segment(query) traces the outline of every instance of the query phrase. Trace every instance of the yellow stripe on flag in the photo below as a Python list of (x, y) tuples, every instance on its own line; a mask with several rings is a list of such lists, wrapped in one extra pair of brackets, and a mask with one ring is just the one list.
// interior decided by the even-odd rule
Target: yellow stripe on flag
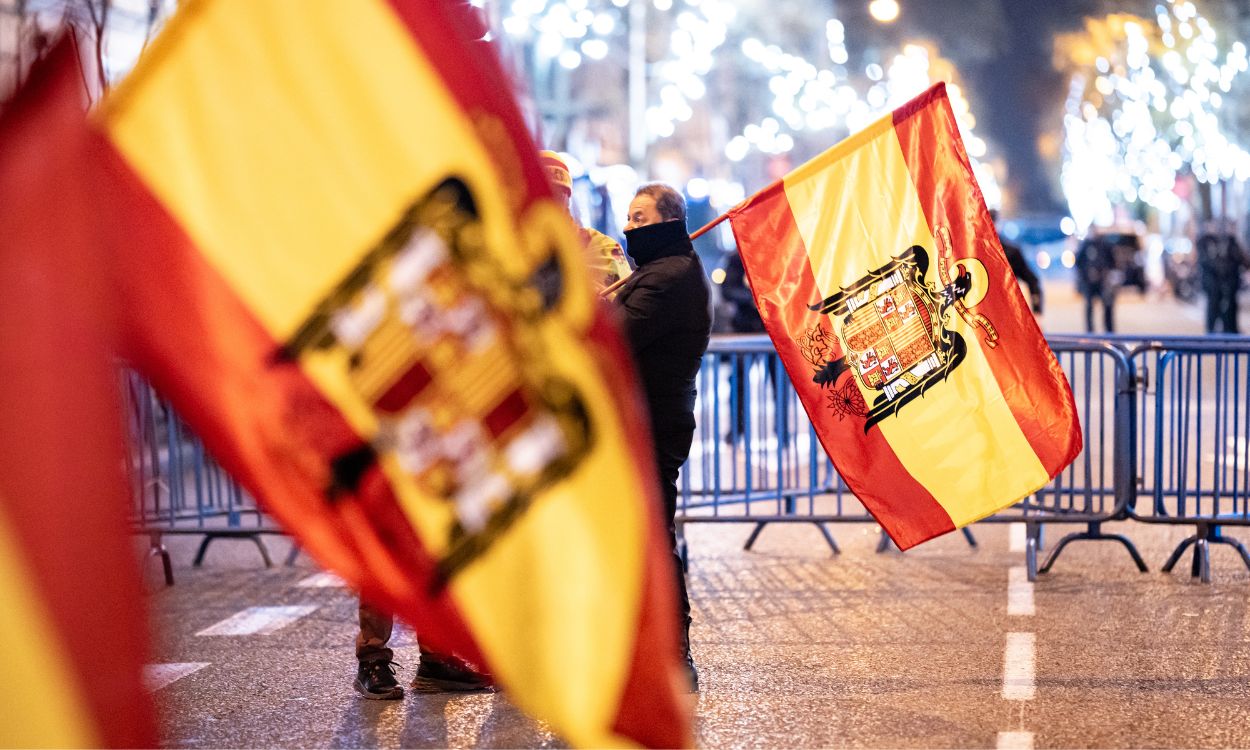
[[(0, 721), (0, 747), (95, 747), (101, 743), (86, 720), (89, 714), (69, 665), (62, 661), (65, 651), (56, 644), (50, 616), (33, 588), (34, 578), (23, 563), (20, 551), (5, 519), (0, 513), (0, 640), (5, 677), (0, 683), (0, 706), (4, 707)], [(0, 497), (0, 509), (5, 505)]]
[[(968, 343), (967, 359), (917, 401), (877, 425), (906, 470), (932, 494), (959, 527), (997, 510), (984, 500), (1011, 494), (1022, 498), (1050, 479), (1013, 417), (981, 348), (979, 332), (952, 311), (947, 325)], [(786, 196), (807, 249), (814, 278), (824, 297), (836, 293), (915, 245), (923, 246), (931, 259), (925, 281), (941, 289), (937, 268), (938, 248), (917, 195), (889, 115), (784, 179)], [(922, 408), (940, 400), (943, 408)], [(863, 391), (870, 403), (876, 392)], [(988, 456), (1001, 457), (993, 461), (979, 461)]]
[[(287, 341), (316, 305), (389, 229), (414, 200), (452, 173), (466, 181), (478, 202), (493, 261), (515, 278), (527, 273), (525, 247), (549, 248), (546, 238), (568, 235), (560, 251), (573, 269), (583, 262), (566, 214), (552, 201), (535, 204), (518, 228), (505, 198), (509, 193), (467, 117), (390, 8), (375, 0), (346, 3), (196, 2), (186, 7), (103, 113), (103, 125), (124, 157), (276, 341)], [(593, 300), (578, 289), (582, 276), (566, 275), (569, 302), (541, 328), (550, 368), (581, 389), (597, 430), (594, 447), (573, 476), (548, 491), (489, 551), (452, 580), (450, 591), (503, 685), (527, 685), (515, 696), (524, 709), (541, 716), (559, 716), (570, 739), (582, 745), (608, 745), (620, 739), (603, 733), (615, 717), (631, 660), (639, 615), (645, 517), (640, 503), (603, 502), (604, 486), (616, 497), (645, 495), (627, 461), (621, 424), (595, 364), (569, 324), (588, 317)], [(382, 454), (381, 462), (427, 550), (444, 553), (451, 511), (446, 500), (423, 496), (392, 455)], [(327, 355), (308, 366), (310, 376), (362, 436), (373, 434), (377, 421), (347, 381), (344, 364)], [(517, 590), (518, 572), (552, 584)]]

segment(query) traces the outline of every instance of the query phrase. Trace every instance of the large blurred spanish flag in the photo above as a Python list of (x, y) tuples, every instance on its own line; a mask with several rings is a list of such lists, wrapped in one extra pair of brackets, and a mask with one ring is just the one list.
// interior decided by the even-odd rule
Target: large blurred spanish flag
[(0, 124), (0, 368), (0, 656), (0, 747), (149, 747), (157, 740), (151, 705), (141, 681), (148, 630), (142, 599), (141, 576), (126, 527), (122, 429), (117, 373), (111, 347), (114, 300), (109, 293), (107, 260), (94, 244), (97, 186), (83, 170), (91, 160), (90, 138), (85, 128), (86, 94), (73, 45), (64, 39), (6, 110)]
[(731, 211), (729, 217), (761, 315), (822, 443), (848, 485), (903, 550), (994, 513), (1042, 487), (1080, 453), (1082, 441), (1071, 389), (1019, 290), (996, 235), (958, 133), (944, 84), (940, 84), (789, 174)]
[(122, 333), (127, 358), (169, 398), (220, 461), (321, 561), (378, 604), (412, 621), (424, 646), (456, 653), (490, 671), (518, 705), (576, 744), (680, 746), (691, 742), (690, 721), (680, 701), (675, 606), (646, 439), (625, 350), (595, 299), (571, 222), (550, 192), (494, 51), (470, 32), (469, 4), (426, 0), (195, 0), (184, 4), (135, 69), (94, 114), (112, 190), (105, 227), (122, 293)]

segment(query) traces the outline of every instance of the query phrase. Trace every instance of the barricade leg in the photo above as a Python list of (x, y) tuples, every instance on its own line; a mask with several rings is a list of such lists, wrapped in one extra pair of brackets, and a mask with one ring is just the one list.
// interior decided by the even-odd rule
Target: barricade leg
[(209, 545), (217, 538), (249, 539), (256, 545), (263, 560), (266, 568), (272, 568), (273, 564), (267, 548), (262, 539), (260, 534), (256, 532), (206, 532), (193, 561), (193, 567), (201, 567)]
[(676, 551), (681, 563), (682, 571), (683, 575), (688, 575), (689, 567), (689, 558), (688, 545), (684, 535), (684, 523), (680, 520), (675, 519), (674, 524), (676, 543)]
[(1170, 573), (1187, 548), (1192, 545), (1197, 541), (1198, 537), (1196, 535), (1187, 538), (1180, 543), (1174, 550), (1162, 567), (1162, 572), (1166, 573)]
[(302, 549), (298, 542), (292, 539), (291, 547), (288, 553), (285, 563), (286, 567), (293, 567), (301, 553)]
[(814, 521), (813, 523), (821, 532), (831, 549), (833, 555), (840, 555), (840, 549), (828, 528), (823, 522)]
[[(898, 550), (897, 546), (882, 528), (876, 551), (879, 555), (891, 550)], [(962, 527), (961, 531), (969, 546), (975, 549), (979, 546), (975, 537), (972, 533), (970, 527)], [(835, 547), (835, 553), (837, 552)]]
[(761, 521), (756, 523), (756, 524), (745, 543), (743, 549), (750, 552), (767, 522)]
[(1082, 532), (1074, 532), (1063, 537), (1038, 572), (1043, 574), (1049, 571), (1060, 554), (1069, 543), (1080, 540), (1110, 540), (1120, 542), (1126, 549), (1141, 573), (1148, 572), (1148, 568), (1134, 544), (1123, 535), (1102, 533), (1101, 522), (1090, 522), (1086, 530)]
[(1028, 581), (1035, 582), (1037, 577), (1038, 569), (1037, 559), (1041, 541), (1041, 524), (1034, 522), (1026, 522), (1026, 568)]
[(1211, 583), (1210, 544), (1225, 544), (1237, 550), (1244, 564), (1250, 569), (1250, 552), (1239, 540), (1223, 536), (1221, 526), (1204, 523), (1198, 523), (1195, 534), (1182, 541), (1169, 557), (1163, 568), (1163, 572), (1170, 572), (1190, 545), (1194, 546), (1193, 558), (1191, 562), (1191, 577), (1196, 577), (1203, 583)]
[(162, 540), (162, 536), (160, 532), (151, 532), (150, 539), (149, 558), (158, 556), (161, 558), (165, 584), (171, 587), (174, 583), (171, 558)]
[(1213, 530), (1213, 535), (1210, 541), (1234, 547), (1238, 552), (1244, 564), (1250, 570), (1250, 553), (1242, 542), (1236, 539), (1223, 536), (1222, 527), (1216, 526)]
[[(833, 555), (840, 555), (840, 548), (824, 522), (814, 520), (810, 521), (821, 533), (830, 548)], [(764, 528), (771, 521), (756, 521), (755, 525), (744, 544), (743, 549), (747, 551), (751, 550)]]

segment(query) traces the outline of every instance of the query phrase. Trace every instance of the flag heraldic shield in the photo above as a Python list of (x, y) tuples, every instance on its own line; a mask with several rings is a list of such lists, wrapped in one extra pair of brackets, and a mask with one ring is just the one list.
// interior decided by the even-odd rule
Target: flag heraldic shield
[(457, 3), (371, 0), (303, 3), (200, 0), (186, 3), (130, 77), (106, 100), (95, 120), (112, 150), (109, 169), (119, 184), (112, 235), (125, 299), (123, 326), (128, 357), (165, 393), (219, 459), (312, 554), (375, 602), (412, 621), (424, 646), (453, 651), (490, 670), (516, 703), (576, 744), (680, 746), (691, 742), (689, 718), (681, 703), (672, 569), (665, 555), (651, 460), (626, 351), (595, 300), (573, 226), (547, 185), (507, 82), (490, 48), (471, 39)]
[(83, 167), (92, 159), (86, 119), (86, 94), (72, 43), (65, 38), (32, 73), (26, 87), (6, 107), (0, 126), (0, 367), (0, 671), (0, 747), (150, 747), (157, 742), (155, 719), (141, 680), (149, 629), (128, 525), (118, 378), (111, 349), (113, 299), (108, 296), (108, 262), (94, 244), (96, 198), (100, 189)]
[(846, 483), (902, 549), (988, 516), (1041, 488), (1076, 457), (1083, 445), (1071, 389), (1018, 288), (989, 217), (959, 135), (943, 83), (798, 168), (731, 211), (729, 217), (760, 313), (823, 445)]

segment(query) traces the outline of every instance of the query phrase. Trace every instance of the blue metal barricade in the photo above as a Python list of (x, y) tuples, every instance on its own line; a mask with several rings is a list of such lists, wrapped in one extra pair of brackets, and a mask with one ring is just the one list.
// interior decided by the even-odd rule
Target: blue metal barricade
[(1196, 533), (1179, 544), (1164, 565), (1164, 572), (1171, 570), (1189, 546), (1195, 547), (1191, 573), (1205, 582), (1210, 582), (1210, 544), (1231, 545), (1250, 568), (1250, 553), (1239, 540), (1224, 536), (1222, 526), (1250, 526), (1250, 339), (1226, 336), (1212, 336), (1203, 338), (1179, 337), (1153, 339), (1134, 346), (1131, 354), (1138, 368), (1147, 375), (1139, 397), (1137, 502), (1132, 509), (1133, 519), (1149, 523), (1193, 525)]
[[(1195, 337), (1055, 336), (1047, 338), (1073, 389), (1085, 446), (1076, 459), (1044, 488), (984, 522), (1022, 521), (1027, 527), (1026, 559), (1030, 577), (1048, 570), (1064, 547), (1074, 540), (1115, 540), (1124, 544), (1141, 571), (1146, 567), (1130, 541), (1121, 535), (1104, 533), (1102, 523), (1122, 520), (1195, 526), (1196, 533), (1179, 546), (1164, 567), (1169, 571), (1189, 545), (1195, 546), (1193, 575), (1210, 580), (1209, 545), (1233, 545), (1250, 567), (1250, 554), (1241, 543), (1222, 534), (1222, 526), (1250, 526), (1250, 337)], [(835, 553), (839, 550), (827, 524), (874, 520), (848, 489), (823, 450), (770, 341), (764, 336), (715, 336), (699, 372), (695, 436), (690, 458), (681, 471), (677, 524), (722, 522), (753, 523), (748, 549), (767, 525), (776, 522), (813, 523)], [(198, 566), (211, 540), (223, 537), (250, 538), (256, 543), (267, 565), (272, 563), (259, 535), (279, 532), (257, 508), (253, 500), (206, 454), (201, 443), (141, 379), (128, 372), (122, 384), (132, 446), (129, 464), (134, 529), (151, 536), (153, 552), (165, 560), (167, 580), (173, 581), (161, 537), (174, 532), (205, 535), (195, 560)], [(1040, 569), (1036, 562), (1042, 526), (1054, 523), (1084, 523), (1085, 530), (1062, 538)]]
[(141, 377), (123, 370), (122, 381), (124, 415), (131, 443), (130, 458), (127, 466), (131, 490), (130, 522), (135, 532), (149, 536), (152, 556), (159, 556), (162, 560), (166, 582), (173, 584), (172, 566), (162, 538), (168, 534), (200, 534), (204, 536), (193, 563), (198, 568), (211, 542), (220, 538), (244, 538), (254, 541), (267, 567), (273, 563), (260, 535), (279, 532), (258, 509), (254, 501), (206, 452), (201, 442)]
[[(718, 336), (713, 339), (698, 379), (697, 428), (690, 460), (682, 470), (678, 523), (745, 522), (756, 524), (746, 546), (750, 548), (766, 524), (777, 522), (814, 523), (836, 553), (838, 547), (825, 524), (837, 522), (873, 522), (872, 517), (851, 494), (823, 450), (770, 341), (764, 336)], [(1073, 464), (1037, 493), (987, 521), (1024, 521), (1028, 529), (1027, 555), (1030, 577), (1038, 571), (1036, 556), (1041, 523), (1086, 523), (1086, 531), (1063, 538), (1041, 571), (1047, 570), (1064, 546), (1075, 540), (1113, 539), (1124, 544), (1141, 570), (1146, 568), (1133, 545), (1123, 536), (1103, 533), (1100, 523), (1125, 518), (1132, 495), (1132, 363), (1120, 346), (1087, 337), (1055, 337), (1050, 342), (1073, 388), (1083, 430), (1084, 449)]]

